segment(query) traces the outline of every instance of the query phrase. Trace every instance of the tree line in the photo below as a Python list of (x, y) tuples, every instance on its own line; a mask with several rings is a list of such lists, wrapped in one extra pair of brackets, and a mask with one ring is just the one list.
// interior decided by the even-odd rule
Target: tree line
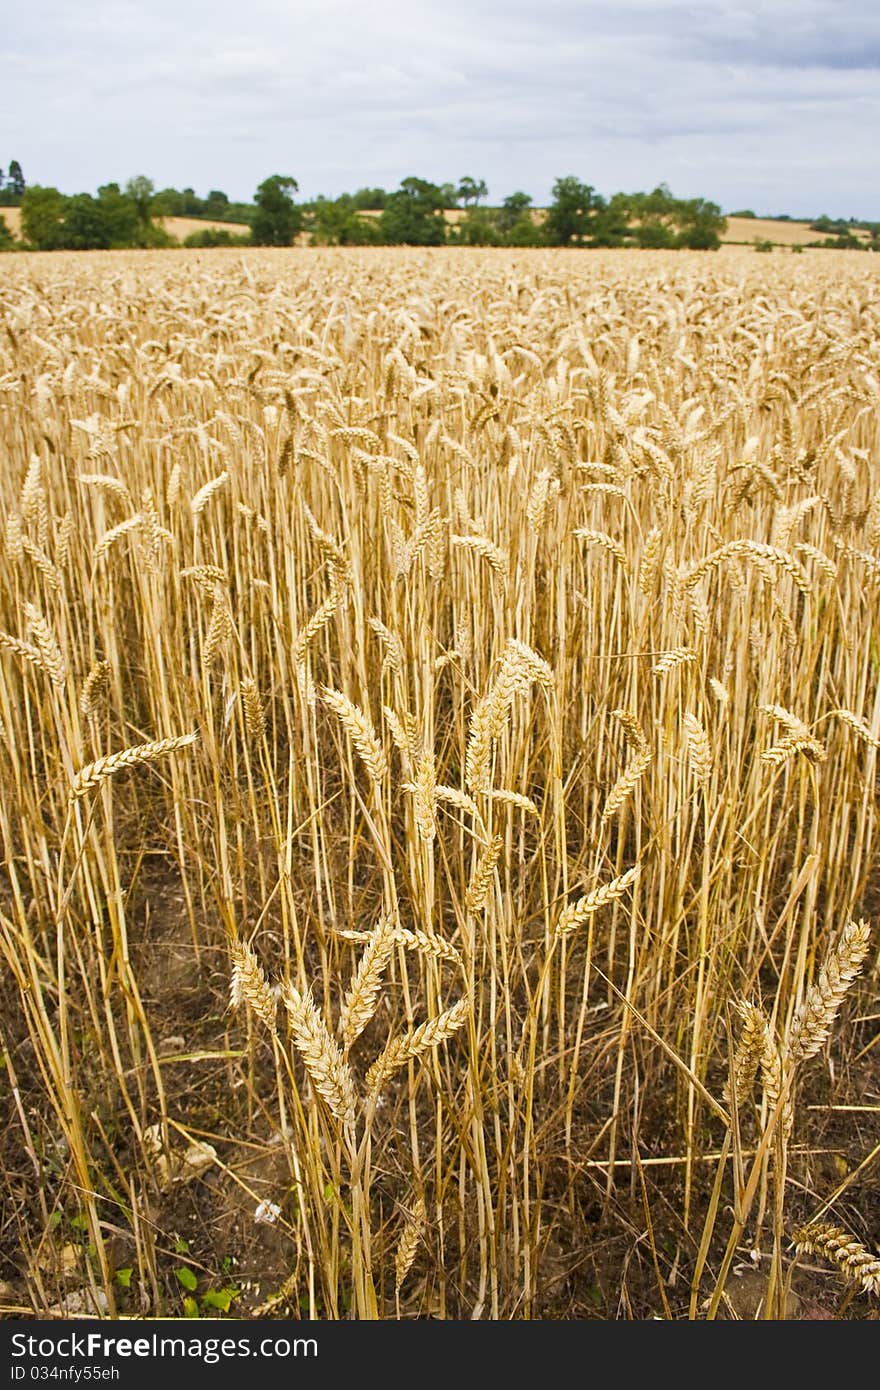
[(156, 189), (150, 179), (138, 175), (123, 186), (107, 183), (92, 193), (63, 194), (55, 187), (24, 184), (20, 170), (13, 200), (20, 206), (22, 244), (36, 250), (159, 247), (175, 244), (162, 225), (161, 218), (185, 216), (246, 225), (245, 233), (233, 227), (208, 227), (191, 232), (183, 244), (193, 246), (241, 245), (290, 246), (303, 231), (312, 243), (323, 245), (505, 246), (610, 247), (631, 245), (656, 248), (715, 249), (726, 224), (718, 205), (705, 199), (677, 199), (664, 184), (650, 193), (616, 194), (608, 199), (573, 175), (556, 179), (549, 208), (536, 210), (529, 194), (516, 190), (496, 206), (483, 205), (489, 191), (484, 180), (466, 176), (457, 183), (436, 184), (417, 177), (404, 178), (397, 189), (366, 188), (334, 198), (295, 202), (298, 185), (293, 176), (273, 174), (259, 184), (252, 204), (234, 203), (219, 189), (200, 199), (192, 190)]
[[(0, 248), (19, 246), (38, 250), (144, 248), (177, 245), (161, 223), (165, 217), (185, 217), (237, 225), (200, 227), (185, 238), (184, 245), (202, 247), (229, 245), (291, 246), (303, 232), (314, 245), (346, 245), (620, 247), (717, 250), (727, 225), (719, 205), (705, 198), (677, 199), (663, 183), (650, 192), (618, 193), (606, 197), (574, 175), (556, 178), (548, 208), (536, 209), (529, 194), (517, 190), (490, 207), (486, 181), (466, 175), (456, 183), (437, 184), (417, 177), (405, 177), (396, 190), (364, 187), (354, 193), (297, 202), (298, 184), (293, 176), (274, 174), (260, 182), (251, 203), (234, 202), (220, 189), (200, 198), (192, 188), (158, 190), (145, 175), (99, 187), (96, 193), (63, 194), (55, 187), (26, 184), (19, 162), (11, 161), (7, 175), (0, 169), (0, 203), (21, 207), (21, 241), (16, 243), (0, 219)], [(841, 225), (823, 217), (813, 224), (817, 230), (834, 231), (840, 239), (832, 244), (866, 245)]]

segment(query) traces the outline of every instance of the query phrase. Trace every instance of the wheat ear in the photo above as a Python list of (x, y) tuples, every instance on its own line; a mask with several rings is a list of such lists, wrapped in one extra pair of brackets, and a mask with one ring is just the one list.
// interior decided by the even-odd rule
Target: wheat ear
[(264, 1023), (274, 1033), (277, 1008), (275, 996), (251, 946), (247, 942), (235, 941), (230, 949), (233, 964), (230, 991), (230, 1006), (234, 1011), (246, 1004)]
[(196, 742), (199, 736), (197, 732), (135, 745), (101, 757), (81, 768), (76, 774), (70, 789), (71, 799), (83, 796), (118, 771), (153, 761)]
[(869, 948), (871, 928), (866, 921), (848, 922), (844, 928), (839, 941), (829, 952), (820, 970), (818, 978), (809, 990), (793, 1020), (788, 1043), (788, 1051), (792, 1061), (804, 1061), (816, 1055), (827, 1040), (845, 996), (861, 969)]
[(332, 1114), (343, 1123), (350, 1124), (356, 1119), (357, 1101), (353, 1076), (335, 1040), (330, 1033), (320, 1012), (309, 994), (301, 994), (292, 984), (288, 984), (283, 996), (293, 1042), (300, 1053), (307, 1072), (315, 1088), (325, 1101)]
[(621, 875), (605, 884), (598, 887), (565, 908), (559, 918), (556, 929), (557, 940), (571, 933), (591, 915), (606, 905), (619, 899), (638, 876), (640, 866), (636, 865)]
[(856, 1284), (865, 1292), (880, 1294), (880, 1257), (870, 1252), (862, 1243), (842, 1229), (834, 1225), (820, 1222), (813, 1222), (800, 1227), (794, 1232), (793, 1237), (798, 1252), (820, 1255), (837, 1266), (847, 1279)]
[(503, 837), (495, 834), (489, 844), (483, 851), (476, 865), (466, 892), (465, 902), (468, 912), (476, 913), (484, 906), (494, 877), (495, 869), (503, 847)]
[(426, 1211), (424, 1199), (420, 1196), (413, 1203), (411, 1212), (407, 1214), (404, 1227), (402, 1231), (395, 1256), (395, 1291), (398, 1296), (402, 1286), (413, 1264), (419, 1243), (423, 1237), (426, 1224)]
[(752, 1092), (761, 1061), (765, 1035), (765, 1019), (761, 1010), (749, 1001), (744, 1001), (736, 1005), (743, 1024), (740, 1038), (732, 1061), (732, 1088), (730, 1081), (724, 1084), (724, 1099), (729, 1105), (734, 1097), (739, 1108), (745, 1104)]
[(339, 1029), (345, 1050), (348, 1051), (375, 1014), (382, 979), (395, 945), (396, 935), (391, 918), (385, 915), (378, 923), (370, 935), (342, 1004), (339, 1021)]
[(430, 1019), (418, 1027), (392, 1039), (369, 1069), (366, 1076), (366, 1088), (372, 1093), (376, 1093), (387, 1079), (410, 1060), (415, 1060), (441, 1044), (462, 1026), (467, 1016), (468, 1000), (465, 996), (449, 1009)]
[(359, 707), (340, 692), (324, 686), (322, 693), (323, 700), (337, 715), (348, 733), (374, 783), (379, 784), (384, 780), (388, 770), (386, 755), (372, 724)]

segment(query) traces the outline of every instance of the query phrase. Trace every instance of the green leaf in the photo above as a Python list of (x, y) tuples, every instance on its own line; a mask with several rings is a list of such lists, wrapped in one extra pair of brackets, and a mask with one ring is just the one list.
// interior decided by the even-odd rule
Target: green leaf
[(239, 1292), (236, 1288), (229, 1287), (205, 1293), (202, 1298), (203, 1305), (228, 1313), (232, 1302)]
[(190, 1268), (184, 1266), (179, 1267), (174, 1270), (175, 1275), (179, 1283), (186, 1289), (191, 1292), (196, 1291), (198, 1284), (198, 1278)]
[(186, 1239), (179, 1237), (175, 1240), (174, 1249), (175, 1253), (188, 1253), (190, 1248), (189, 1243)]
[(185, 1297), (183, 1301), (184, 1312), (185, 1318), (199, 1318), (199, 1310), (196, 1301), (191, 1297)]
[(126, 1289), (130, 1288), (133, 1271), (132, 1267), (121, 1268), (116, 1270), (115, 1277), (118, 1283)]

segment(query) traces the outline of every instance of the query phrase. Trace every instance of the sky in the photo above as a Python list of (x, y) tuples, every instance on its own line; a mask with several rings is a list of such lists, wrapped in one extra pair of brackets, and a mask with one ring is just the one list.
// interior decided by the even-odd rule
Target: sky
[(572, 173), (604, 194), (652, 188), (663, 181), (680, 197), (704, 196), (731, 210), (880, 219), (880, 8), (861, 0), (471, 0), (88, 0), (33, 0), (7, 8), (0, 30), (0, 168), (17, 158), (28, 182), (54, 185), (69, 194), (144, 173), (160, 187), (222, 188), (233, 199), (250, 200), (259, 181), (273, 173), (293, 175), (303, 199), (371, 186), (395, 187), (406, 175), (456, 182), (464, 175), (486, 180), (491, 204), (517, 189), (546, 204), (555, 178)]

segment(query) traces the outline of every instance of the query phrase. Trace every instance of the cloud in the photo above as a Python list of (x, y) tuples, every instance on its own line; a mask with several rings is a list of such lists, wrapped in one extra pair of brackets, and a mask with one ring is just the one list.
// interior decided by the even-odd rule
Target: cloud
[(294, 172), (304, 197), (378, 183), (393, 186), (410, 172), (445, 181), (469, 172), (486, 179), (495, 198), (520, 186), (544, 201), (555, 176), (573, 171), (605, 192), (666, 182), (682, 195), (702, 193), (728, 206), (746, 203), (793, 213), (830, 210), (880, 218), (880, 162), (872, 135), (880, 123), (880, 18), (853, 0), (613, 0), (527, 0), (333, 0), (186, 0), (97, 0), (88, 7), (35, 0), (7, 18), (0, 120), (8, 148), (0, 151), (0, 164), (19, 157), (28, 178), (75, 190), (143, 170), (162, 184), (225, 188), (231, 196), (248, 197), (267, 171)]

